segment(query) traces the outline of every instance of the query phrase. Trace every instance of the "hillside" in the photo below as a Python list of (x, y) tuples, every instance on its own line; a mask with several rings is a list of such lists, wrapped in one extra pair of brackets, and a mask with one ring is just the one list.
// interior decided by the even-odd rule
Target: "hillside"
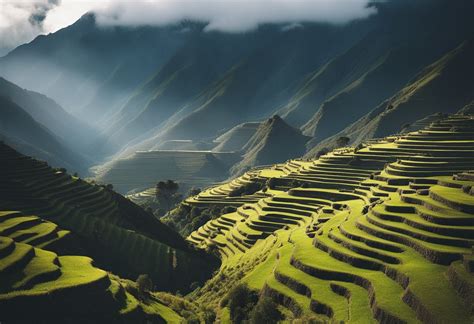
[(141, 322), (150, 321), (162, 323), (180, 319), (179, 315), (164, 305), (156, 296), (150, 295), (145, 303), (140, 301), (140, 297), (129, 292), (132, 284), (95, 267), (92, 259), (82, 256), (65, 255), (56, 251), (55, 247), (68, 245), (64, 242), (70, 232), (58, 229), (56, 225), (40, 218), (13, 211), (0, 211), (0, 273), (2, 277), (0, 288), (0, 318), (4, 321), (64, 321), (79, 320), (91, 322), (104, 321), (128, 321)]
[(0, 96), (5, 96), (22, 108), (38, 122), (46, 127), (59, 137), (71, 150), (86, 156), (92, 159), (97, 157), (94, 150), (89, 146), (100, 139), (99, 132), (78, 119), (67, 112), (52, 99), (42, 94), (22, 88), (0, 77)]
[[(287, 320), (343, 321), (350, 323), (394, 322), (425, 323), (445, 322), (470, 323), (473, 315), (472, 289), (474, 285), (472, 246), (474, 242), (474, 204), (472, 167), (474, 163), (474, 116), (453, 115), (418, 131), (365, 143), (360, 149), (346, 148), (336, 150), (316, 160), (296, 160), (249, 172), (229, 183), (214, 187), (186, 200), (189, 206), (235, 205), (238, 209), (208, 222), (187, 238), (197, 246), (217, 249), (223, 261), (219, 274), (198, 291), (192, 293), (193, 298), (219, 308), (221, 319), (228, 320), (233, 316), (227, 303), (218, 303), (231, 287), (242, 283), (284, 307), (283, 314)], [(250, 182), (267, 182), (266, 189), (249, 196), (232, 197), (228, 194), (232, 188)]]
[[(81, 179), (69, 175), (59, 170), (50, 168), (47, 164), (22, 155), (1, 143), (0, 157), (2, 166), (0, 173), (2, 180), (0, 187), (2, 194), (0, 198), (0, 209), (17, 211), (25, 215), (34, 215), (51, 223), (52, 228), (44, 234), (51, 233), (43, 239), (54, 240), (56, 226), (71, 232), (76, 239), (84, 255), (94, 258), (97, 265), (124, 277), (135, 279), (140, 274), (146, 273), (150, 276), (158, 289), (177, 290), (188, 290), (191, 282), (204, 280), (210, 273), (215, 263), (213, 258), (189, 248), (182, 238), (176, 233), (139, 207), (107, 187), (90, 184)], [(202, 270), (198, 273), (189, 273), (189, 267), (199, 266)], [(28, 229), (24, 224), (10, 229)], [(27, 238), (27, 234), (19, 236)]]
[[(333, 137), (311, 149), (306, 156), (314, 156), (322, 147), (331, 145), (338, 136), (347, 136), (356, 145), (367, 139), (382, 137), (399, 132), (403, 127), (429, 115), (437, 113), (452, 113), (457, 112), (472, 101), (474, 90), (474, 68), (471, 63), (471, 58), (474, 53), (474, 41), (466, 41), (423, 70), (397, 93), (374, 109), (369, 113)], [(312, 143), (318, 142), (312, 139)]]
[(261, 123), (253, 136), (249, 140), (242, 149), (245, 153), (242, 160), (232, 167), (231, 173), (235, 174), (239, 174), (249, 169), (258, 165), (264, 165), (282, 162), (293, 157), (302, 155), (305, 150), (305, 145), (309, 138), (301, 134), (299, 130), (292, 127), (285, 123), (278, 115), (275, 115), (266, 121)]
[(181, 46), (188, 35), (179, 31), (185, 26), (172, 26), (161, 28), (144, 27), (140, 28), (99, 28), (93, 14), (86, 14), (74, 24), (49, 35), (41, 35), (30, 43), (18, 47), (0, 60), (0, 74), (18, 85), (44, 94), (53, 99), (68, 110), (93, 124), (97, 124), (110, 118), (110, 114), (118, 110), (127, 98), (150, 74), (150, 70), (156, 70)]
[[(227, 33), (206, 30), (206, 22), (183, 21), (163, 26), (118, 26), (102, 28), (93, 14), (87, 14), (73, 24), (50, 35), (42, 36), (14, 50), (0, 60), (0, 74), (21, 86), (43, 93), (56, 101), (70, 113), (101, 129), (103, 135), (81, 145), (100, 163), (129, 157), (138, 151), (168, 149), (176, 141), (186, 141), (211, 143), (225, 132), (241, 124), (258, 122), (278, 114), (291, 126), (300, 128), (304, 135), (314, 137), (309, 148), (342, 131), (398, 93), (425, 68), (472, 36), (474, 26), (469, 14), (473, 7), (472, 1), (384, 1), (371, 4), (378, 13), (367, 18), (340, 25), (306, 22), (291, 28), (284, 24), (265, 24), (244, 33)], [(385, 135), (394, 130), (388, 128)]]
[(73, 172), (86, 172), (84, 166), (86, 163), (84, 158), (70, 150), (60, 137), (56, 135), (45, 126), (36, 121), (33, 117), (22, 108), (6, 97), (0, 96), (0, 132), (1, 140), (13, 146), (18, 150), (25, 153), (47, 161), (53, 165), (59, 167), (59, 166), (68, 168)]
[[(458, 6), (434, 1), (432, 6), (414, 1), (411, 12), (406, 12), (404, 6), (382, 7), (378, 17), (385, 20), (377, 30), (372, 30), (368, 35), (349, 50), (336, 58), (324, 69), (316, 74), (297, 98), (304, 109), (307, 99), (312, 105), (312, 118), (301, 127), (305, 135), (316, 137), (314, 141), (320, 141), (341, 131), (402, 89), (421, 70), (441, 57), (467, 39), (471, 37), (474, 26), (460, 14)], [(445, 21), (454, 21), (445, 27)], [(403, 19), (396, 18), (403, 15)]]
[(158, 151), (148, 151), (138, 152), (127, 158), (114, 160), (96, 169), (95, 170), (95, 180), (101, 183), (112, 183), (118, 192), (125, 193), (131, 190), (144, 189), (155, 186), (160, 181), (171, 179), (177, 181), (180, 185), (182, 191), (185, 192), (192, 187), (205, 187), (228, 178), (228, 168), (235, 162), (238, 157), (233, 153), (215, 153), (207, 151), (156, 150)]
[[(19, 47), (0, 60), (0, 74), (18, 84), (51, 97), (68, 110), (91, 124), (103, 127), (108, 138), (96, 151), (105, 156), (116, 152), (127, 145), (143, 144), (130, 149), (124, 156), (138, 150), (152, 149), (163, 140), (200, 140), (216, 136), (219, 131), (230, 129), (240, 123), (271, 116), (279, 104), (286, 99), (306, 74), (324, 64), (333, 56), (345, 50), (363, 36), (371, 22), (357, 21), (344, 28), (326, 24), (306, 23), (303, 28), (287, 29), (281, 24), (264, 26), (247, 33), (205, 32), (203, 23), (184, 22), (169, 26), (131, 28), (127, 27), (101, 28), (93, 15), (87, 14), (72, 25), (50, 35), (39, 37), (30, 43)], [(206, 127), (196, 127), (207, 122)], [(195, 131), (190, 132), (191, 123)]]
[(215, 139), (214, 142), (218, 145), (212, 149), (213, 151), (218, 152), (241, 151), (246, 144), (255, 133), (259, 127), (260, 123), (256, 122), (251, 122), (247, 123), (239, 124)]

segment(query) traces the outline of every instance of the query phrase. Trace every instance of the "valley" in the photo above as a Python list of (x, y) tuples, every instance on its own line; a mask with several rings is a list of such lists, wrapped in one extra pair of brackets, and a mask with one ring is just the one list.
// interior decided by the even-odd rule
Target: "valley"
[(434, 323), (474, 323), (474, 27), (472, 0), (302, 1), (207, 1), (198, 3), (173, 0), (138, 2), (67, 2), (39, 0), (0, 4), (0, 147), (0, 323), (184, 323), (197, 324)]

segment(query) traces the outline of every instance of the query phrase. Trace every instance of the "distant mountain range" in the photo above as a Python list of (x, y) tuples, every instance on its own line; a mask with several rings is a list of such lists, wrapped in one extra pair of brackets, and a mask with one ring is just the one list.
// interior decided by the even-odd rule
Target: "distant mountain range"
[(74, 172), (86, 173), (88, 165), (92, 164), (92, 152), (87, 146), (97, 140), (99, 133), (85, 123), (76, 118), (67, 112), (53, 100), (39, 93), (23, 89), (1, 77), (0, 79), (0, 109), (1, 113), (0, 126), (0, 132), (3, 141), (24, 153), (46, 160), (56, 167), (65, 167)]
[[(0, 75), (22, 87), (43, 93), (58, 102), (68, 113), (58, 110), (59, 105), (48, 100), (46, 106), (61, 112), (52, 114), (60, 120), (50, 124), (27, 108), (31, 103), (13, 101), (60, 138), (69, 149), (90, 159), (96, 164), (131, 157), (136, 151), (157, 150), (213, 150), (217, 152), (232, 151), (241, 156), (226, 176), (239, 173), (255, 165), (280, 162), (292, 157), (305, 155), (312, 156), (325, 147), (332, 147), (339, 137), (346, 136), (353, 143), (398, 132), (402, 127), (435, 113), (457, 112), (474, 99), (473, 82), (472, 46), (474, 2), (465, 0), (455, 1), (400, 0), (374, 3), (378, 14), (343, 25), (305, 23), (289, 30), (283, 25), (263, 25), (251, 32), (241, 33), (204, 32), (205, 23), (185, 22), (162, 27), (99, 27), (93, 14), (87, 14), (72, 25), (53, 34), (38, 37), (30, 43), (19, 47), (0, 59)], [(266, 120), (277, 114), (279, 127), (270, 126)], [(287, 144), (288, 136), (296, 145)], [(86, 168), (92, 163), (80, 162)], [(70, 140), (80, 138), (79, 144)]]

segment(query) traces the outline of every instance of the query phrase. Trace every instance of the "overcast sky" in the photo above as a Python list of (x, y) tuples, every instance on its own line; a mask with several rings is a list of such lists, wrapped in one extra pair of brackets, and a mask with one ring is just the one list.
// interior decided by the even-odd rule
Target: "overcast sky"
[(30, 41), (40, 34), (45, 34), (56, 31), (73, 23), (85, 13), (92, 10), (97, 13), (99, 23), (106, 25), (164, 25), (184, 19), (196, 20), (209, 22), (207, 30), (218, 30), (230, 32), (239, 32), (253, 29), (261, 23), (291, 23), (315, 21), (321, 22), (344, 23), (354, 19), (366, 17), (374, 12), (374, 8), (367, 8), (368, 0), (159, 0), (137, 1), (103, 0), (41, 0), (37, 1), (17, 0), (0, 0), (0, 55), (17, 46)]

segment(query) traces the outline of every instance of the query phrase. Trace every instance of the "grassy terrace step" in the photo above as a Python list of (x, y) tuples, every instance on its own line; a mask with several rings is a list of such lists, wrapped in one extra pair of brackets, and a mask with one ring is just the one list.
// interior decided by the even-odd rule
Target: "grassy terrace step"
[(424, 218), (419, 215), (417, 209), (414, 213), (392, 212), (387, 211), (387, 206), (375, 206), (372, 210), (372, 214), (383, 220), (388, 220), (405, 223), (412, 227), (428, 231), (429, 232), (447, 236), (465, 238), (470, 239), (474, 239), (474, 226), (462, 226), (444, 225), (431, 222), (425, 218)]
[(15, 248), (7, 255), (3, 257), (0, 261), (0, 275), (5, 276), (5, 275), (19, 270), (23, 268), (34, 256), (34, 249), (29, 245), (19, 243), (14, 246)]
[(347, 282), (356, 284), (364, 288), (368, 291), (370, 300), (376, 298), (371, 308), (373, 316), (380, 321), (385, 320), (390, 320), (395, 321), (400, 320), (408, 322), (416, 322), (416, 315), (409, 307), (400, 300), (394, 299), (393, 296), (403, 296), (403, 290), (401, 286), (389, 279), (382, 273), (362, 269), (358, 269), (351, 266), (344, 262), (334, 259), (322, 251), (317, 249), (311, 250), (311, 242), (306, 239), (299, 240), (296, 233), (292, 236), (300, 243), (295, 250), (291, 262), (292, 266), (310, 275), (323, 280), (327, 280)]
[(464, 193), (463, 191), (456, 188), (452, 188), (439, 186), (435, 186), (430, 189), (430, 197), (436, 201), (442, 202), (444, 204), (454, 209), (464, 212), (474, 214), (474, 196)]
[[(314, 316), (321, 321), (333, 322), (364, 323), (375, 321), (386, 323), (472, 323), (471, 307), (474, 294), (474, 276), (470, 269), (474, 269), (471, 247), (474, 243), (474, 198), (467, 187), (474, 185), (474, 176), (453, 177), (453, 173), (465, 173), (474, 167), (474, 118), (457, 116), (429, 125), (423, 130), (367, 143), (357, 150), (346, 148), (338, 149), (313, 161), (305, 161), (285, 174), (280, 174), (276, 186), (266, 190), (270, 197), (246, 204), (237, 211), (244, 220), (226, 224), (226, 235), (217, 235), (214, 239), (222, 250), (233, 244), (239, 247), (231, 254), (226, 250), (222, 268), (229, 268), (259, 253), (260, 247), (273, 240), (277, 242), (266, 262), (248, 271), (243, 281), (248, 283), (251, 288), (259, 290), (293, 312), (295, 316), (303, 315)], [(218, 202), (226, 202), (225, 189), (213, 198)], [(295, 223), (287, 224), (283, 222), (288, 215), (301, 219)], [(207, 228), (215, 229), (218, 222), (212, 222)]]
[[(148, 273), (159, 287), (166, 290), (170, 284), (175, 284), (177, 289), (187, 289), (192, 281), (199, 281), (206, 271), (190, 273), (187, 268), (197, 266), (204, 268), (212, 267), (211, 259), (205, 260), (206, 256), (188, 248), (185, 242), (176, 234), (134, 205), (112, 191), (101, 186), (91, 184), (53, 169), (32, 159), (23, 158), (19, 153), (12, 150), (6, 155), (19, 157), (10, 161), (0, 172), (3, 180), (3, 174), (15, 180), (1, 182), (0, 210), (21, 210), (23, 214), (15, 215), (0, 214), (0, 235), (9, 236), (16, 241), (64, 254), (73, 252), (93, 256), (98, 262), (124, 276), (135, 277), (142, 273)], [(182, 273), (187, 273), (182, 281), (168, 279), (172, 276), (180, 277)], [(6, 151), (5, 145), (0, 145), (0, 152)], [(22, 161), (20, 168), (16, 163), (18, 159)], [(0, 162), (4, 166), (4, 160), (0, 157)], [(171, 254), (176, 261), (172, 261)]]
[[(416, 209), (421, 216), (426, 219), (437, 223), (450, 225), (449, 224), (455, 225), (457, 224), (464, 225), (470, 225), (474, 224), (471, 214), (450, 208), (441, 202), (434, 200), (430, 196), (414, 195), (402, 195), (401, 200), (405, 203), (404, 208), (415, 208), (413, 205), (418, 205)], [(397, 206), (390, 207), (393, 211), (397, 211)]]
[[(391, 231), (394, 229), (400, 229), (394, 226), (379, 227), (384, 224), (380, 222), (371, 222), (366, 218), (359, 218), (357, 221), (356, 226), (364, 232), (380, 238), (385, 238), (390, 241), (402, 244), (415, 250), (430, 261), (435, 263), (444, 264), (448, 264), (453, 261), (460, 259), (464, 253), (468, 252), (467, 248), (438, 244), (425, 241), (427, 237), (419, 234), (418, 235), (422, 239), (411, 237), (415, 233), (408, 229), (405, 230), (407, 234), (401, 232)], [(434, 240), (443, 240), (445, 237), (440, 236), (432, 239)]]
[(61, 276), (61, 271), (58, 256), (54, 253), (38, 249), (34, 249), (34, 253), (35, 255), (27, 265), (20, 271), (3, 278), (1, 288), (1, 292), (5, 292), (13, 290), (29, 290), (36, 284), (47, 281), (55, 280)]
[[(0, 285), (0, 320), (29, 321), (33, 318), (40, 321), (81, 319), (86, 322), (99, 319), (106, 321), (120, 322), (125, 321), (142, 322), (146, 319), (156, 322), (162, 322), (164, 318), (180, 321), (179, 316), (163, 305), (156, 299), (143, 304), (134, 297), (124, 290), (123, 286), (114, 279), (112, 280), (105, 271), (95, 268), (90, 258), (79, 256), (58, 256), (54, 253), (19, 243), (14, 243), (15, 247), (11, 254), (0, 256), (0, 264), (3, 268), (15, 260), (15, 271), (7, 271), (3, 269)], [(0, 236), (1, 247), (12, 240)], [(26, 252), (28, 257), (23, 256)]]

